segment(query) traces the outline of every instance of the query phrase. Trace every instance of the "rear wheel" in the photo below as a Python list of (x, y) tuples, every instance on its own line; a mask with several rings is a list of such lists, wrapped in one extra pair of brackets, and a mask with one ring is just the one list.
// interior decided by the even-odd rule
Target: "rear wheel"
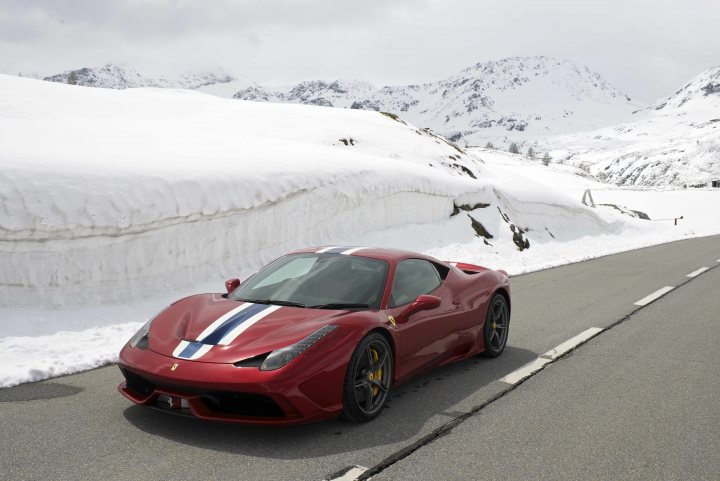
[(343, 418), (353, 422), (364, 422), (372, 420), (380, 414), (386, 402), (391, 383), (393, 368), (393, 360), (391, 347), (385, 337), (378, 333), (371, 333), (360, 342), (353, 354), (349, 363), (344, 384), (343, 395)]
[(489, 305), (482, 333), (484, 342), (484, 350), (480, 356), (491, 358), (499, 356), (505, 349), (508, 337), (510, 317), (509, 307), (503, 295), (497, 293), (492, 299)]

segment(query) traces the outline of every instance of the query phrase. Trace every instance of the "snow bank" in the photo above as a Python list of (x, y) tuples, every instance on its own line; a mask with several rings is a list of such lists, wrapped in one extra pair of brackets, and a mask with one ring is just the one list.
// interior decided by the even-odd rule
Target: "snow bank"
[(291, 249), (348, 235), (410, 223), (433, 222), (448, 218), (454, 194), (477, 188), (459, 168), (481, 170), (476, 161), (435, 136), (374, 112), (320, 109), (305, 106), (269, 105), (220, 99), (199, 93), (153, 89), (107, 90), (82, 88), (4, 76), (0, 78), (0, 128), (4, 133), (0, 149), (0, 233), (0, 304), (13, 305), (77, 306), (92, 303), (121, 302), (146, 296), (165, 286), (187, 285), (257, 266)]
[[(605, 253), (593, 239), (614, 239), (618, 251), (648, 240), (642, 237), (646, 225), (612, 210), (593, 210), (541, 183), (489, 166), (433, 134), (377, 112), (226, 100), (196, 92), (154, 89), (103, 90), (49, 83), (0, 75), (0, 309), (0, 387), (88, 368), (114, 361), (120, 346), (138, 325), (171, 301), (194, 292), (221, 290), (223, 278), (246, 275), (288, 250), (309, 245), (336, 244), (396, 246), (424, 251), (449, 260), (464, 260), (520, 272)], [(472, 220), (483, 225), (493, 238), (476, 237)], [(517, 235), (531, 247), (519, 252)]]

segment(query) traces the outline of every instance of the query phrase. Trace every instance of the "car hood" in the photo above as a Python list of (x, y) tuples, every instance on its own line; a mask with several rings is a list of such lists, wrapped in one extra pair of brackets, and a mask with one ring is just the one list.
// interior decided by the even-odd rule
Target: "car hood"
[(149, 348), (163, 355), (202, 362), (231, 363), (250, 358), (292, 344), (347, 313), (347, 311), (324, 310), (251, 303), (229, 300), (218, 294), (203, 294), (182, 299), (169, 307), (155, 318), (150, 329)]

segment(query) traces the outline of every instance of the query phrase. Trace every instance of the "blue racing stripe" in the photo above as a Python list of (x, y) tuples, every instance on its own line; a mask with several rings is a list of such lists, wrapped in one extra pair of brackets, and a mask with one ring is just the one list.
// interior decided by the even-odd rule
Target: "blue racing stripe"
[(325, 253), (334, 254), (339, 254), (345, 251), (354, 248), (351, 246), (340, 246), (342, 247), (338, 247), (325, 251)]
[(211, 333), (204, 338), (198, 340), (200, 344), (208, 344), (217, 345), (225, 335), (250, 318), (259, 313), (269, 308), (269, 305), (259, 304), (253, 304), (227, 320)]
[(177, 357), (185, 359), (190, 359), (204, 344), (200, 342), (190, 342), (178, 355)]

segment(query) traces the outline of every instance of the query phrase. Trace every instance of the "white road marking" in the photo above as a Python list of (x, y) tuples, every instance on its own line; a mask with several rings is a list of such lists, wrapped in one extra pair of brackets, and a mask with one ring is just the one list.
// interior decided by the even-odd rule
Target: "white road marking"
[(551, 362), (551, 360), (546, 358), (540, 358), (540, 357), (521, 367), (502, 378), (499, 381), (514, 385), (538, 371), (547, 363)]
[(588, 329), (548, 351), (541, 356), (543, 358), (547, 358), (553, 360), (565, 354), (580, 344), (595, 336), (604, 330), (596, 327), (592, 327)]
[(686, 275), (686, 277), (691, 278), (693, 278), (701, 274), (709, 269), (708, 267), (702, 267)]
[(565, 354), (580, 344), (602, 332), (603, 328), (592, 327), (588, 329), (548, 351), (539, 357), (514, 371), (500, 379), (500, 381), (513, 385), (537, 372), (550, 362)]
[(654, 301), (674, 289), (674, 286), (667, 286), (660, 289), (633, 304), (640, 306), (644, 306)]
[(354, 481), (368, 469), (368, 468), (357, 465), (348, 470), (346, 473), (339, 477), (333, 478), (328, 481)]

